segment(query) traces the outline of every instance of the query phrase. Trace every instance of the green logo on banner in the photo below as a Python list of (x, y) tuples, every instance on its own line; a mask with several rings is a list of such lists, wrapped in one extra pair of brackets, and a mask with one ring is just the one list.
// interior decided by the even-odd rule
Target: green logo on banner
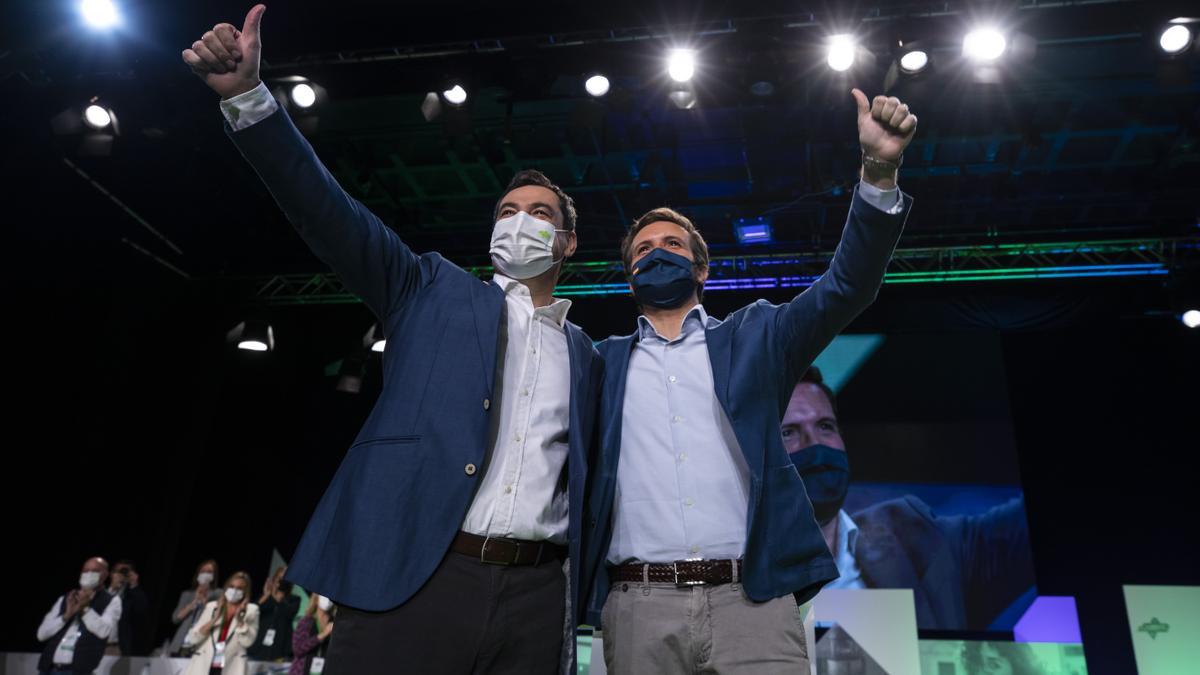
[(1139, 627), (1137, 631), (1147, 633), (1152, 639), (1156, 639), (1157, 634), (1169, 632), (1170, 628), (1169, 624), (1161, 622), (1155, 617), (1153, 617), (1150, 622), (1144, 624)]

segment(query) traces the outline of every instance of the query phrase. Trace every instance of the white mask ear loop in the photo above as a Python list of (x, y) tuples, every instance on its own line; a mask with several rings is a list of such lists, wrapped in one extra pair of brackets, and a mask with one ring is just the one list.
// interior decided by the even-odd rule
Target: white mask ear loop
[[(551, 263), (551, 266), (556, 265), (563, 262), (566, 258), (564, 249), (564, 255)], [(573, 230), (561, 229), (557, 229), (552, 230), (556, 233), (565, 232), (573, 232)], [(552, 246), (553, 249), (553, 243)]]

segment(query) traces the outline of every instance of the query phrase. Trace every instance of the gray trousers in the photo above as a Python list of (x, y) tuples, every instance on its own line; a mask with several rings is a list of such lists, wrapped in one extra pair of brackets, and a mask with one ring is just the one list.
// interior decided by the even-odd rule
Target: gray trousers
[(612, 586), (602, 613), (604, 657), (609, 675), (760, 675), (773, 674), (808, 675), (810, 666), (802, 619), (794, 597), (789, 595), (761, 603), (750, 601), (739, 583), (679, 588), (673, 584), (617, 582)]

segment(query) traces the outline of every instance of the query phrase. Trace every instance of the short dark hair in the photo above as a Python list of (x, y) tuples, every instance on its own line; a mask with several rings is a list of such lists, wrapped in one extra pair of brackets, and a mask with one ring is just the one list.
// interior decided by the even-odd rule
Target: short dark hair
[[(630, 275), (632, 271), (633, 243), (638, 233), (647, 226), (656, 222), (670, 222), (679, 226), (688, 232), (694, 267), (699, 268), (707, 268), (710, 260), (707, 244), (699, 231), (687, 217), (675, 210), (667, 207), (660, 207), (651, 210), (639, 217), (629, 229), (620, 244), (620, 252), (626, 275)], [(703, 285), (697, 289), (698, 300), (703, 300)]]
[(539, 186), (554, 192), (559, 201), (559, 206), (564, 218), (563, 229), (575, 232), (577, 215), (573, 199), (561, 188), (550, 180), (546, 175), (539, 171), (530, 169), (520, 171), (514, 175), (500, 197), (494, 209), (493, 220), (497, 219), (505, 196), (517, 188), (528, 186)]
[(808, 368), (801, 377), (797, 384), (804, 383), (808, 383), (816, 385), (826, 395), (830, 402), (832, 410), (835, 416), (838, 414), (836, 397), (833, 391), (824, 381), (823, 376), (820, 370), (817, 366), (813, 365)]

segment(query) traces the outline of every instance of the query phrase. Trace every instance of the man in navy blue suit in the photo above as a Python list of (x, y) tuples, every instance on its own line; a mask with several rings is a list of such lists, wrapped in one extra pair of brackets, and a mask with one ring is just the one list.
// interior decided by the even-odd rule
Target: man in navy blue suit
[(590, 437), (601, 367), (590, 339), (565, 318), (571, 302), (552, 297), (562, 262), (576, 251), (575, 206), (565, 193), (537, 171), (519, 172), (496, 205), (490, 253), (497, 272), (490, 282), (481, 281), (436, 253), (415, 254), (387, 226), (342, 190), (259, 79), (261, 4), (250, 10), (242, 29), (220, 23), (183, 53), (183, 59), (220, 97), (229, 135), (308, 245), (378, 317), (387, 336), (382, 393), (316, 510), (289, 566), (288, 580), (337, 601), (340, 613), (324, 672), (339, 675), (386, 673), (556, 673), (570, 658), (574, 622), (581, 607), (578, 564), (564, 566), (564, 559), (579, 560), (587, 441)]
[(834, 588), (912, 588), (918, 628), (937, 630), (984, 629), (1035, 584), (1023, 497), (1017, 497), (977, 515), (939, 515), (914, 494), (883, 501), (850, 515), (843, 508), (851, 478), (849, 462), (838, 419), (836, 397), (815, 365), (804, 374), (794, 390), (781, 424), (784, 444), (803, 480), (824, 538), (838, 566), (839, 578), (828, 586)]
[(826, 274), (786, 305), (756, 302), (720, 320), (708, 315), (700, 302), (708, 272), (708, 250), (702, 236), (685, 216), (668, 208), (655, 209), (637, 220), (622, 242), (623, 261), (640, 313), (634, 335), (610, 338), (599, 346), (606, 370), (600, 412), (598, 458), (593, 467), (584, 555), (590, 623), (602, 626), (605, 661), (611, 674), (756, 673), (807, 672), (808, 660), (798, 606), (839, 574), (819, 530), (802, 481), (783, 446), (778, 424), (797, 380), (820, 351), (874, 299), (912, 203), (895, 185), (902, 153), (914, 135), (918, 119), (897, 99), (880, 96), (871, 101), (855, 88), (863, 178), (855, 190), (842, 239)]

